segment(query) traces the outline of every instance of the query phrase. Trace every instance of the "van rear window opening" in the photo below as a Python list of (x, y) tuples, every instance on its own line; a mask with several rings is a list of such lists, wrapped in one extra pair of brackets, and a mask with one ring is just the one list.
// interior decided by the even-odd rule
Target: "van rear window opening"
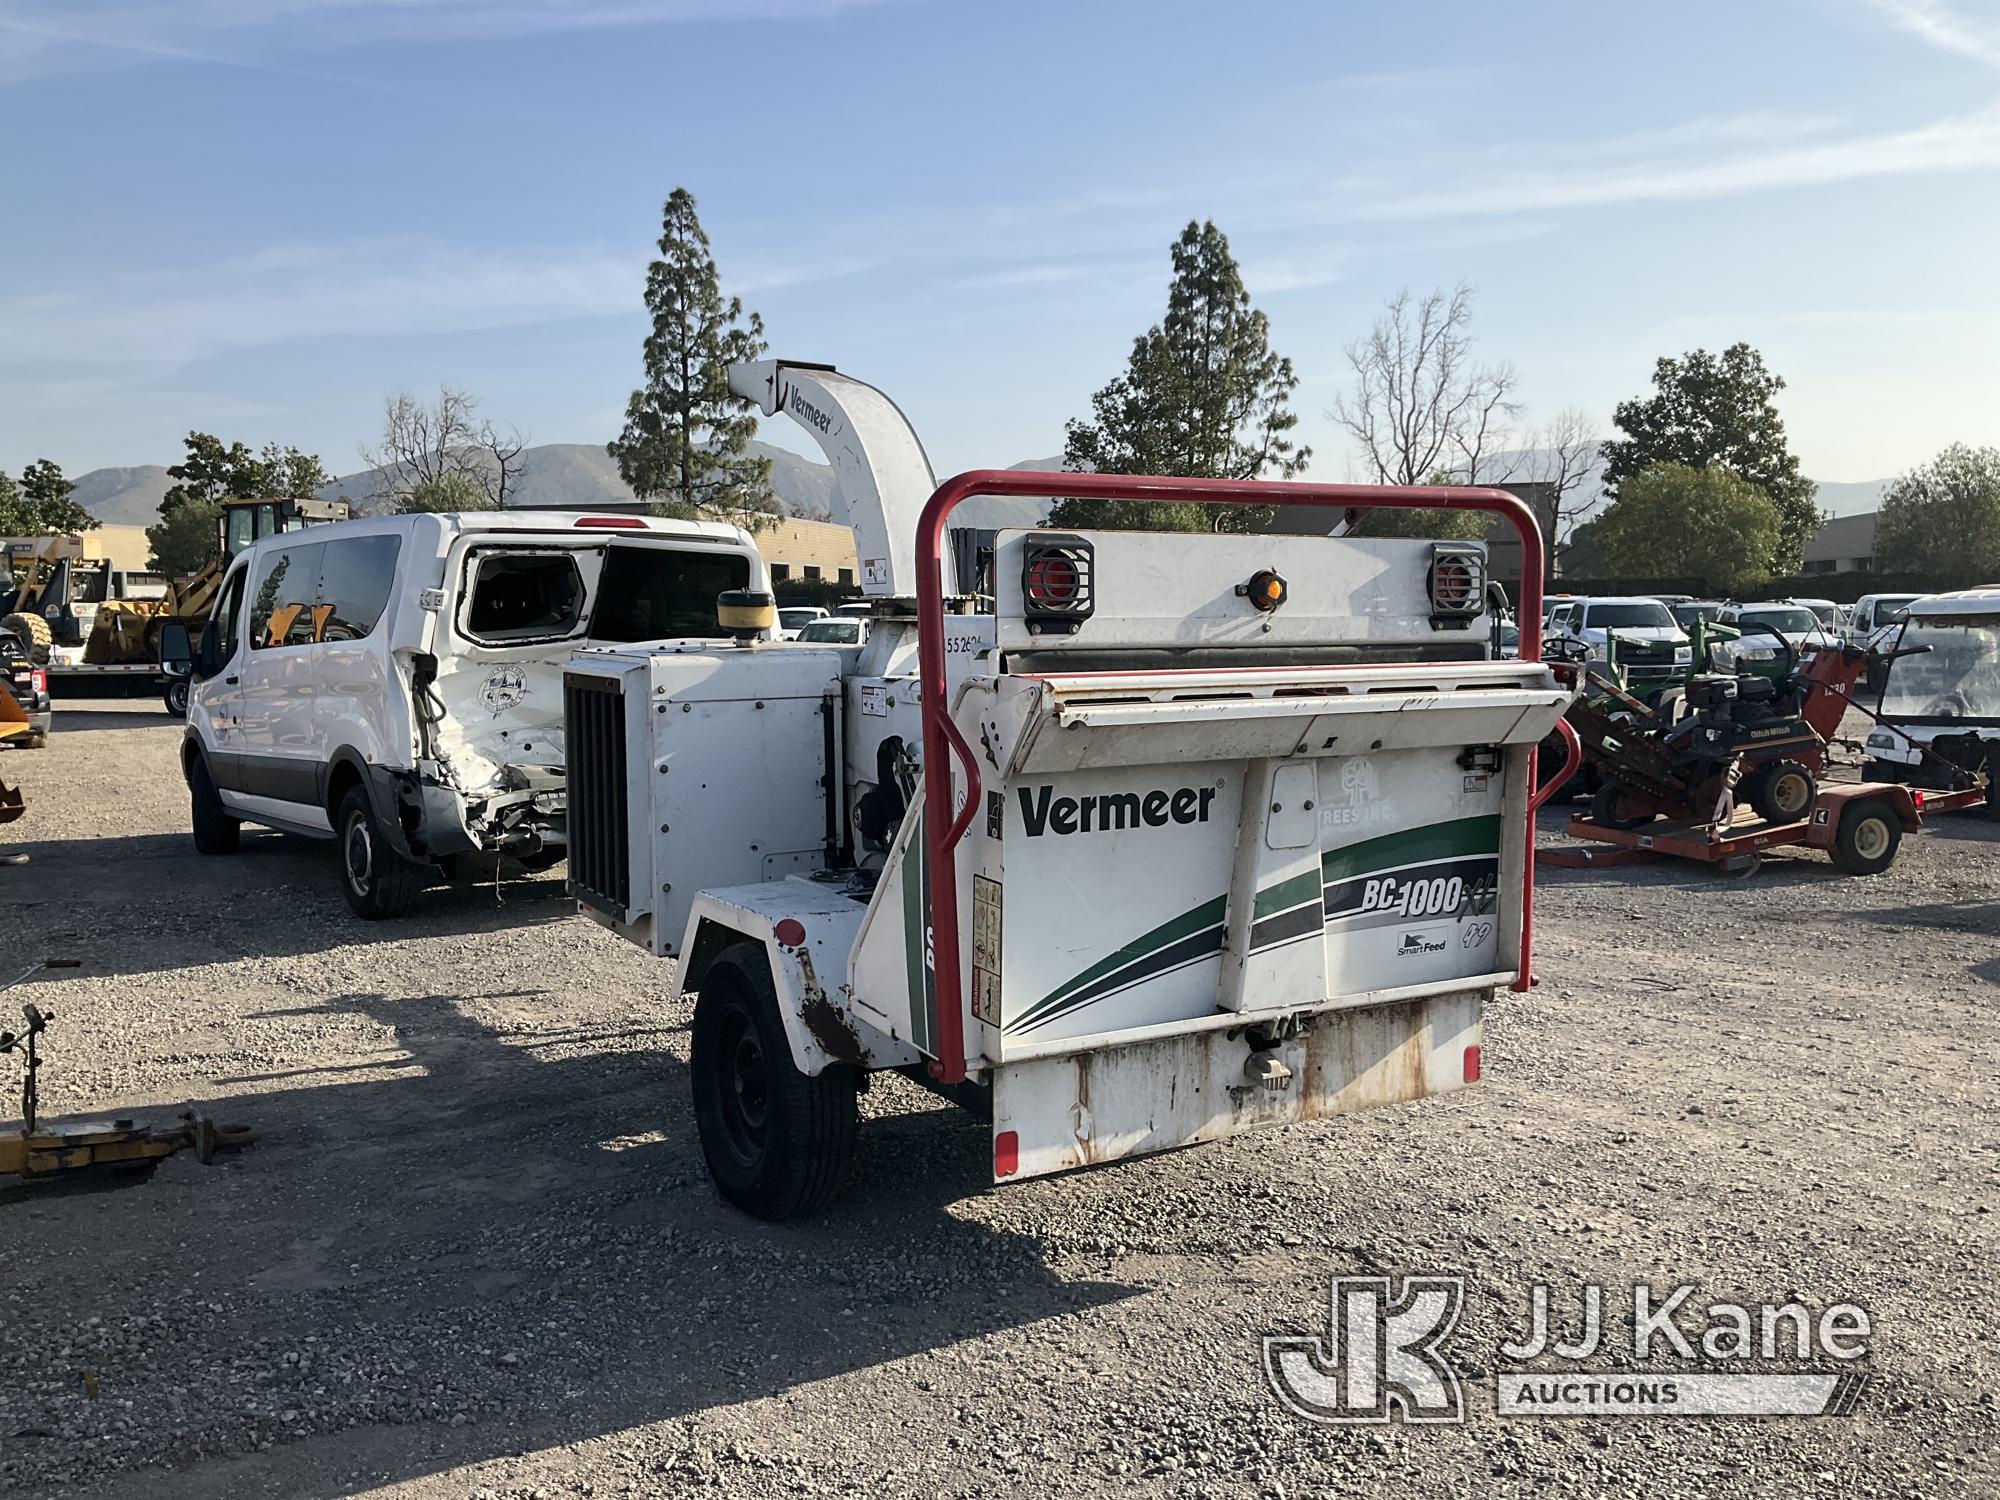
[(573, 633), (581, 620), (585, 590), (574, 556), (570, 552), (486, 554), (478, 559), (464, 624), (467, 634), (484, 643), (529, 641), (564, 637)]

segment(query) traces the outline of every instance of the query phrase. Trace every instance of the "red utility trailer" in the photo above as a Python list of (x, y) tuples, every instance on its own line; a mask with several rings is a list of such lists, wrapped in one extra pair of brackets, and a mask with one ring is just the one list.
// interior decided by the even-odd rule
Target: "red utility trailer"
[(1820, 786), (1812, 808), (1803, 819), (1770, 823), (1743, 810), (1726, 825), (1716, 826), (1662, 820), (1627, 829), (1601, 825), (1584, 816), (1573, 817), (1565, 830), (1569, 835), (1611, 847), (1591, 849), (1544, 849), (1537, 854), (1540, 863), (1558, 868), (1592, 867), (1658, 857), (1676, 857), (1714, 864), (1730, 875), (1754, 871), (1765, 848), (1802, 845), (1827, 850), (1836, 867), (1854, 876), (1880, 873), (1892, 864), (1904, 833), (1920, 829), (1924, 814), (1951, 811), (1984, 803), (1983, 787), (1948, 793), (1927, 792), (1889, 783), (1864, 782)]

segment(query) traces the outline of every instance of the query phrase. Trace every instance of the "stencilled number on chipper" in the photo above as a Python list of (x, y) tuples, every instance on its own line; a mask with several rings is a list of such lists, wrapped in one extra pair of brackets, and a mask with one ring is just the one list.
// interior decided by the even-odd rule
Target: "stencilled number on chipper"
[(1469, 881), (1459, 876), (1402, 878), (1387, 876), (1367, 880), (1358, 913), (1391, 912), (1398, 916), (1461, 916), (1492, 911), (1494, 904), (1494, 876), (1480, 874)]

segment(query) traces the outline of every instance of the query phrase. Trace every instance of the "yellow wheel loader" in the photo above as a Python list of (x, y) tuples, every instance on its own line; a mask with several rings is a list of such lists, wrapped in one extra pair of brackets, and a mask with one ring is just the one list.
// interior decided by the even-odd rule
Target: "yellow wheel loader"
[[(24, 640), (38, 664), (46, 664), (53, 676), (64, 681), (121, 676), (158, 677), (160, 631), (169, 620), (182, 620), (197, 639), (229, 562), (255, 540), (283, 531), (349, 517), (347, 500), (268, 498), (225, 502), (217, 525), (216, 552), (199, 571), (176, 580), (115, 570), (107, 561), (87, 559), (80, 536), (48, 536), (9, 545), (9, 562), (19, 582), (0, 624)], [(183, 713), (185, 686), (166, 684), (168, 710)]]

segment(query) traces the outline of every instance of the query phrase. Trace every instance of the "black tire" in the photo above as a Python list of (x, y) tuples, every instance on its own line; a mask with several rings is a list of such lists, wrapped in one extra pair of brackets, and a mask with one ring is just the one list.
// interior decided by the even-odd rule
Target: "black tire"
[(1633, 829), (1654, 821), (1656, 814), (1650, 811), (1641, 812), (1624, 810), (1624, 795), (1614, 783), (1605, 782), (1598, 787), (1591, 799), (1590, 810), (1591, 821), (1599, 826), (1622, 830)]
[(1761, 818), (1776, 825), (1801, 821), (1808, 815), (1817, 796), (1817, 784), (1811, 773), (1798, 761), (1784, 759), (1762, 765), (1745, 777), (1740, 791)]
[(723, 1197), (742, 1211), (768, 1221), (781, 1221), (817, 1210), (837, 1194), (851, 1165), (858, 1127), (857, 1076), (852, 1068), (837, 1065), (812, 1078), (795, 1067), (762, 948), (741, 942), (717, 957), (703, 977), (692, 1026), (690, 1072), (698, 1131), (710, 1173)]
[(353, 913), (369, 921), (392, 918), (406, 913), (422, 888), (422, 868), (397, 852), (379, 824), (364, 786), (351, 786), (339, 803), (335, 822), (342, 890)]
[(1905, 784), (1910, 778), (1910, 769), (1900, 763), (1874, 758), (1864, 760), (1861, 775), (1862, 780), (1894, 784)]
[(204, 855), (222, 855), (236, 852), (240, 844), (241, 822), (229, 814), (219, 795), (202, 757), (196, 756), (189, 775), (191, 798), (191, 823), (193, 842), (198, 852)]
[(50, 656), (53, 638), (50, 626), (42, 616), (25, 612), (17, 612), (0, 619), (0, 630), (15, 635), (36, 665), (46, 665)]
[(1835, 867), (1848, 875), (1863, 876), (1881, 873), (1893, 863), (1903, 832), (1901, 822), (1893, 805), (1886, 798), (1865, 798), (1849, 804), (1843, 811), (1830, 855)]
[(188, 709), (190, 690), (190, 683), (186, 678), (170, 679), (163, 692), (163, 701), (166, 711), (176, 718), (185, 719)]

